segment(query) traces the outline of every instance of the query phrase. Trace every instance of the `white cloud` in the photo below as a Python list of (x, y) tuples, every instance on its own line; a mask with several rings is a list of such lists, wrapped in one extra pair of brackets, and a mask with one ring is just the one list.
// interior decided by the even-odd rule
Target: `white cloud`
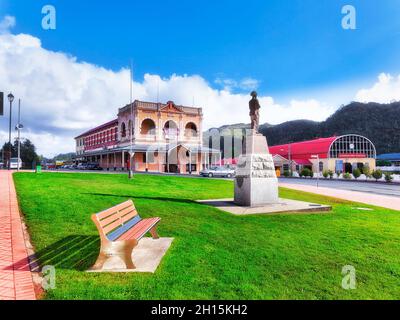
[(11, 28), (12, 28), (16, 25), (16, 21), (15, 17), (6, 15), (0, 22), (0, 34), (7, 33), (9, 32)]
[(237, 89), (249, 91), (247, 90), (253, 90), (257, 89), (259, 85), (259, 81), (250, 77), (248, 77), (244, 78), (239, 81), (233, 80), (235, 79), (225, 78), (221, 78), (219, 77), (214, 80), (215, 84), (219, 85), (219, 86), (223, 87), (224, 90), (231, 91)]
[(355, 97), (356, 101), (365, 102), (370, 102), (389, 103), (394, 100), (400, 100), (400, 76), (394, 77), (389, 74), (385, 73), (381, 73), (378, 77), (378, 81), (371, 87), (366, 89), (362, 89), (358, 91)]
[[(74, 151), (75, 147), (73, 137), (86, 130), (116, 117), (118, 109), (129, 102), (129, 69), (113, 71), (85, 62), (81, 62), (67, 54), (47, 50), (42, 47), (40, 39), (26, 34), (15, 35), (3, 32), (0, 36), (0, 88), (8, 92), (12, 91), (17, 98), (22, 97), (22, 121), (25, 127), (23, 137), (31, 139), (37, 147), (39, 153), (49, 156), (62, 152)], [(215, 89), (205, 79), (198, 75), (172, 75), (166, 78), (155, 75), (146, 74), (142, 80), (133, 83), (134, 98), (152, 101), (156, 100), (158, 92), (160, 101), (172, 100), (179, 104), (202, 107), (204, 115), (203, 130), (229, 123), (249, 122), (248, 109), (248, 102), (250, 98), (249, 94), (233, 93), (230, 88)], [(277, 104), (271, 96), (260, 96), (261, 109), (261, 121), (274, 124), (295, 119), (325, 120), (336, 108), (313, 99), (292, 100), (287, 104)], [(8, 140), (8, 113), (5, 117), (0, 117), (0, 144)], [(249, 89), (257, 86), (258, 82), (250, 77), (239, 81), (234, 85)], [(14, 125), (17, 118), (13, 118)]]

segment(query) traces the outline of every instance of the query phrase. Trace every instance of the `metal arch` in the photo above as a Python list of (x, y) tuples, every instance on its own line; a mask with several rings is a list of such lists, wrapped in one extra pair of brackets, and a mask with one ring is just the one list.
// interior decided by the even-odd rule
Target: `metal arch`
[(346, 134), (348, 135), (343, 135), (336, 138), (330, 145), (328, 151), (328, 158), (331, 159), (331, 149), (334, 143), (340, 139), (347, 137), (353, 136), (354, 137), (359, 137), (369, 142), (373, 149), (373, 154), (375, 160), (377, 155), (376, 151), (376, 147), (375, 146), (372, 142), (371, 140), (364, 136), (356, 134)]

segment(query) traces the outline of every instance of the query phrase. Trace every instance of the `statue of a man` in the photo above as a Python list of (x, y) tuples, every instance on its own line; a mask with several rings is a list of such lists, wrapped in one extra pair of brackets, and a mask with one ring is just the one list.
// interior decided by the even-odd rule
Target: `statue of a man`
[(250, 113), (251, 123), (251, 129), (258, 133), (259, 125), (259, 112), (260, 106), (259, 102), (257, 98), (257, 93), (256, 91), (252, 91), (250, 95), (252, 96), (252, 98), (249, 102)]

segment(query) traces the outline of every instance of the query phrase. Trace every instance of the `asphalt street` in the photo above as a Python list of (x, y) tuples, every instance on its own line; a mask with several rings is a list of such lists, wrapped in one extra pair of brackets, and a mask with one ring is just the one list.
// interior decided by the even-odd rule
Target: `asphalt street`
[[(355, 181), (350, 181), (330, 180), (320, 179), (318, 183), (320, 187), (323, 187), (336, 189), (353, 191), (369, 193), (374, 194), (391, 196), (396, 197), (400, 197), (400, 184), (393, 184), (369, 182), (365, 182), (361, 181), (357, 182)], [(306, 185), (317, 186), (317, 179), (304, 179), (284, 178), (280, 178), (279, 181), (284, 183), (302, 185)]]

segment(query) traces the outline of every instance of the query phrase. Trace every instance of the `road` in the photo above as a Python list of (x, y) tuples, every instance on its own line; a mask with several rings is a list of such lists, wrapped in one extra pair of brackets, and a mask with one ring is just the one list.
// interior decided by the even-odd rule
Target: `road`
[[(361, 192), (374, 194), (379, 195), (384, 195), (394, 197), (400, 197), (400, 184), (390, 184), (369, 182), (343, 181), (319, 179), (319, 187), (330, 188), (338, 190), (344, 190)], [(317, 179), (301, 179), (283, 178), (279, 178), (279, 182), (283, 183), (299, 185), (316, 186), (317, 184)]]

